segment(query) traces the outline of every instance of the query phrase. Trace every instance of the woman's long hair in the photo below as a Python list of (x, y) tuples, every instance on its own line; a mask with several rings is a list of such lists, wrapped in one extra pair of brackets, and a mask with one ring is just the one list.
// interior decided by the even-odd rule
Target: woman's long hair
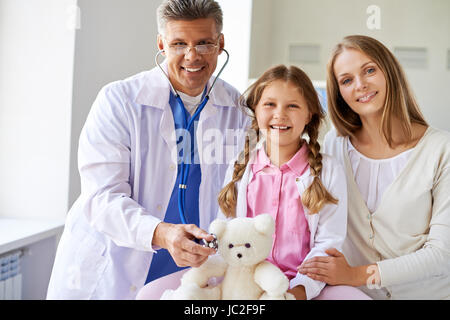
[[(338, 202), (327, 190), (322, 183), (320, 177), (322, 169), (322, 156), (320, 152), (320, 146), (317, 140), (320, 126), (325, 116), (316, 91), (309, 77), (301, 70), (294, 66), (287, 67), (283, 65), (279, 65), (268, 70), (251, 86), (247, 90), (241, 98), (242, 104), (251, 111), (254, 116), (256, 107), (259, 102), (266, 87), (275, 81), (282, 80), (291, 83), (296, 86), (307, 102), (311, 118), (310, 122), (306, 125), (303, 134), (308, 134), (308, 162), (310, 167), (310, 171), (314, 178), (313, 182), (304, 192), (301, 199), (304, 206), (309, 209), (311, 214), (318, 213), (326, 203), (331, 203), (335, 204)], [(228, 217), (235, 217), (236, 213), (237, 197), (236, 184), (242, 177), (247, 166), (252, 148), (255, 144), (250, 137), (260, 138), (260, 131), (256, 119), (253, 115), (252, 125), (250, 131), (256, 134), (247, 135), (244, 149), (235, 163), (232, 179), (222, 190), (218, 197), (219, 206), (224, 214)]]
[(395, 56), (380, 42), (370, 37), (361, 35), (352, 35), (344, 38), (334, 49), (327, 66), (327, 97), (328, 107), (331, 119), (339, 135), (344, 136), (348, 135), (354, 137), (355, 132), (359, 130), (362, 126), (361, 120), (358, 114), (351, 109), (349, 105), (345, 102), (340, 92), (338, 82), (334, 73), (334, 64), (338, 56), (346, 49), (352, 49), (360, 51), (366, 55), (376, 63), (383, 73), (386, 79), (386, 98), (383, 110), (380, 128), (384, 136), (390, 147), (393, 147), (394, 143), (392, 134), (393, 120), (397, 119), (399, 120), (404, 138), (402, 143), (409, 143), (413, 138), (412, 127), (412, 123), (416, 123), (428, 126), (428, 125), (422, 114), (408, 83), (406, 77), (402, 68)]

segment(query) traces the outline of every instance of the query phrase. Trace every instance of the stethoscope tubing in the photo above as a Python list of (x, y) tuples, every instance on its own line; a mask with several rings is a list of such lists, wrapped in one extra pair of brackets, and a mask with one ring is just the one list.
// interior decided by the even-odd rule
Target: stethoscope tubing
[[(190, 163), (185, 163), (186, 157), (186, 148), (182, 148), (183, 154), (181, 165), (179, 182), (178, 205), (179, 213), (181, 221), (184, 225), (188, 223), (185, 216), (185, 195), (187, 187), (187, 182), (189, 174), (190, 168)], [(201, 112), (204, 108), (209, 100), (209, 96), (211, 92), (214, 87), (217, 80), (225, 68), (228, 63), (230, 55), (226, 49), (220, 49), (225, 52), (227, 56), (226, 60), (224, 64), (215, 78), (211, 86), (203, 99), (197, 108), (194, 114), (189, 121), (183, 133), (185, 134), (190, 131), (192, 125), (197, 118), (199, 118)], [(181, 98), (177, 91), (173, 86), (168, 75), (161, 66), (158, 61), (158, 57), (165, 51), (163, 50), (159, 50), (155, 57), (155, 63), (161, 70), (168, 80), (172, 91), (175, 95), (176, 100), (183, 110), (183, 114), (186, 120), (187, 117), (185, 108)], [(183, 136), (182, 144), (185, 144), (186, 140)]]
[[(172, 91), (175, 95), (177, 97), (179, 97), (178, 91), (174, 88), (170, 80), (169, 76), (166, 72), (162, 67), (158, 61), (159, 56), (166, 51), (164, 50), (160, 50), (156, 53), (155, 58), (155, 63), (167, 78)], [(212, 84), (205, 97), (209, 97), (210, 94), (212, 90), (215, 86), (215, 84), (217, 80), (220, 76), (227, 65), (229, 61), (230, 56), (227, 50), (223, 48), (222, 47), (221, 51), (225, 52), (227, 56), (226, 60), (223, 65), (219, 72), (215, 78)]]

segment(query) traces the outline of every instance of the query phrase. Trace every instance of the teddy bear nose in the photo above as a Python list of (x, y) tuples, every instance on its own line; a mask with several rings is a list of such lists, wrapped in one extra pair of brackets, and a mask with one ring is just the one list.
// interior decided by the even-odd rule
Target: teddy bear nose
[(242, 254), (240, 253), (238, 253), (237, 256), (239, 259), (242, 258)]

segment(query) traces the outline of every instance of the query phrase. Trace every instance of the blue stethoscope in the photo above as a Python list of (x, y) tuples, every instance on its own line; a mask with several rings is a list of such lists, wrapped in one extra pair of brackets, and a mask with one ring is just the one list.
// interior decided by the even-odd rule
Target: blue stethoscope
[[(187, 187), (187, 182), (189, 174), (190, 165), (190, 161), (186, 162), (186, 154), (188, 153), (184, 151), (189, 149), (183, 147), (183, 153), (181, 165), (180, 177), (179, 182), (178, 205), (179, 212), (180, 218), (183, 224), (187, 224), (185, 213), (185, 194)], [(194, 114), (191, 118), (187, 124), (184, 119), (183, 123), (184, 129), (183, 133), (185, 134), (189, 132), (195, 120), (199, 118), (201, 112), (209, 100), (209, 96), (217, 80), (224, 69), (228, 63), (229, 59), (229, 53), (224, 49), (220, 49), (225, 52), (227, 56), (226, 60), (224, 64), (215, 78), (211, 86), (202, 100), (198, 106)], [(168, 74), (164, 70), (161, 66), (158, 61), (158, 57), (165, 51), (161, 50), (155, 55), (155, 62), (160, 69), (167, 78), (178, 105), (182, 112), (185, 120), (187, 118), (186, 110), (184, 104), (180, 96), (170, 81)], [(183, 137), (182, 143), (184, 144), (190, 140)]]

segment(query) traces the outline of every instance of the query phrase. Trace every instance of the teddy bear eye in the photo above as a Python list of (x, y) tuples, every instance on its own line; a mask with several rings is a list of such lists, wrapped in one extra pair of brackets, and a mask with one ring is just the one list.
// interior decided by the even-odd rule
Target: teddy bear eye
[(234, 247), (233, 244), (230, 243), (228, 247), (230, 248), (230, 249)]
[(245, 246), (246, 248), (250, 248), (252, 246), (248, 243), (246, 243)]

